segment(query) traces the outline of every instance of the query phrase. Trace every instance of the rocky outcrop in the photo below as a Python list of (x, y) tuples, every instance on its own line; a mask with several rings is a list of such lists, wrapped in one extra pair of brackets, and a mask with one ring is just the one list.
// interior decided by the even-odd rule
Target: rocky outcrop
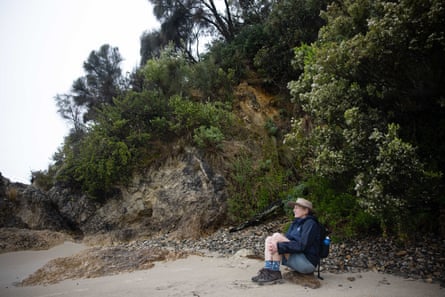
[(136, 176), (128, 186), (120, 188), (120, 194), (113, 197), (102, 203), (95, 201), (80, 193), (74, 193), (68, 189), (57, 186), (45, 193), (32, 186), (10, 182), (5, 178), (0, 185), (0, 227), (11, 227), (22, 228), (77, 231), (85, 235), (104, 233), (114, 234), (120, 240), (128, 240), (140, 235), (150, 235), (160, 231), (169, 233), (176, 238), (195, 238), (205, 233), (210, 232), (219, 227), (226, 217), (226, 189), (224, 176), (216, 173), (194, 149), (186, 149), (183, 153), (170, 159), (156, 169), (152, 168), (148, 169), (146, 173)]
[(47, 192), (47, 195), (49, 199), (56, 207), (68, 226), (73, 231), (77, 231), (82, 233), (87, 232), (92, 232), (92, 230), (85, 230), (84, 226), (93, 218), (97, 210), (101, 205), (96, 201), (79, 192), (73, 192), (72, 190), (56, 185)]
[(204, 160), (200, 158), (196, 152), (189, 150), (183, 154), (169, 160), (159, 168), (149, 170), (143, 175), (136, 176), (130, 185), (121, 189), (121, 195), (110, 200), (96, 211), (94, 215), (82, 226), (87, 233), (105, 230), (127, 230), (120, 234), (124, 237), (130, 237), (134, 234), (141, 233), (171, 232), (179, 238), (194, 238), (214, 229), (225, 219), (226, 211), (226, 200), (225, 181), (222, 176), (214, 173)]
[(41, 230), (60, 230), (67, 229), (67, 225), (55, 206), (44, 193), (37, 188), (19, 183), (12, 183), (7, 179), (0, 176), (1, 183), (0, 190), (0, 227), (10, 227), (25, 228)]

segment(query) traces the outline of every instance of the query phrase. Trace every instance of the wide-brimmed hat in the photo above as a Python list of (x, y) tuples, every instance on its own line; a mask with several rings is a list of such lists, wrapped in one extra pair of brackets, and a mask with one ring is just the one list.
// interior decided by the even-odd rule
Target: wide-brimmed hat
[(298, 205), (307, 208), (311, 210), (313, 210), (313, 207), (312, 202), (309, 201), (303, 198), (296, 198), (298, 199), (294, 202), (292, 201), (288, 202), (288, 206), (291, 207), (295, 207), (293, 206)]

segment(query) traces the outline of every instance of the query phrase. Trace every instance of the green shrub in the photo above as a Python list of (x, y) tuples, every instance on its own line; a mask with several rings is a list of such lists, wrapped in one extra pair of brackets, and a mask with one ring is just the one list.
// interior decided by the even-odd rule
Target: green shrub
[(268, 133), (269, 136), (276, 136), (277, 132), (278, 132), (278, 128), (274, 122), (270, 119), (268, 119), (265, 124), (265, 128)]
[[(320, 221), (327, 225), (332, 232), (333, 238), (349, 238), (369, 234), (373, 232), (379, 231), (379, 220), (367, 212), (360, 205), (356, 196), (346, 193), (338, 192), (332, 184), (326, 179), (319, 177), (313, 176), (295, 187), (288, 192), (288, 200), (294, 200), (298, 197), (304, 197), (313, 202), (316, 215)], [(288, 210), (291, 216), (291, 210)]]
[(66, 185), (74, 189), (79, 188), (88, 194), (92, 198), (102, 200), (113, 194), (116, 186), (124, 184), (128, 181), (132, 173), (132, 155), (128, 146), (122, 141), (115, 137), (111, 137), (102, 131), (99, 126), (93, 126), (89, 132), (77, 143), (70, 145), (66, 142), (63, 150), (64, 156), (64, 161), (56, 177), (57, 181), (62, 182)]
[(54, 183), (53, 181), (55, 173), (52, 169), (51, 171), (51, 167), (50, 165), (48, 170), (32, 171), (31, 174), (31, 180), (33, 185), (34, 185), (43, 191), (47, 191), (52, 187)]
[(182, 136), (190, 139), (193, 131), (201, 126), (214, 127), (218, 128), (220, 130), (224, 130), (228, 131), (232, 124), (234, 119), (233, 115), (230, 111), (230, 105), (218, 102), (210, 102), (202, 103), (189, 100), (179, 96), (172, 96), (169, 101), (169, 107), (173, 110), (170, 119), (170, 130), (179, 136)]
[(126, 144), (121, 141), (116, 141), (110, 138), (107, 138), (97, 133), (93, 132), (84, 140), (84, 145), (83, 149), (78, 157), (78, 163), (75, 172), (75, 178), (82, 183), (82, 189), (88, 193), (93, 197), (97, 198), (101, 198), (113, 192), (115, 186), (126, 182), (131, 175), (131, 171), (130, 162), (131, 154)]
[(200, 127), (194, 130), (194, 134), (193, 138), (198, 147), (203, 148), (205, 148), (211, 150), (221, 149), (221, 145), (223, 140), (224, 140), (224, 135), (219, 128), (212, 126), (208, 127), (204, 126), (200, 126)]
[(229, 195), (228, 203), (229, 213), (229, 217), (233, 222), (238, 222), (250, 219), (255, 215), (262, 212), (272, 203), (282, 199), (283, 194), (287, 189), (287, 179), (288, 175), (287, 171), (271, 159), (255, 159), (251, 156), (246, 155), (242, 155), (232, 163), (231, 173), (229, 178), (230, 182), (228, 187)]

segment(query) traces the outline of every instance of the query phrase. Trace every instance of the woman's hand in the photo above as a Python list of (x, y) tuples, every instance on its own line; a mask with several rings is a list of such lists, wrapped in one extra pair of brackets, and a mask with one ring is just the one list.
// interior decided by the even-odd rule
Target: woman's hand
[(277, 253), (277, 242), (275, 241), (271, 241), (270, 243), (269, 241), (268, 248), (268, 249), (272, 254)]

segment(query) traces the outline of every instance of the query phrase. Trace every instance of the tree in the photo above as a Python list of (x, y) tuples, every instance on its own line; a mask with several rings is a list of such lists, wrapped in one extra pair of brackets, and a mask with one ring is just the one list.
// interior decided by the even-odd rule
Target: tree
[(243, 21), (243, 25), (252, 25), (260, 23), (267, 19), (272, 11), (273, 5), (279, 1), (271, 0), (241, 0), (239, 1), (233, 1), (231, 5), (236, 5), (237, 10), (241, 16)]
[[(344, 191), (356, 194), (365, 208), (380, 218), (385, 226), (401, 232), (415, 226), (417, 220), (412, 216), (414, 208), (417, 214), (424, 212), (436, 213), (439, 205), (437, 192), (443, 181), (445, 146), (437, 139), (443, 139), (445, 111), (443, 106), (445, 75), (445, 59), (444, 24), (445, 10), (442, 1), (352, 1), (334, 2), (324, 15), (327, 25), (321, 29), (317, 42), (311, 46), (302, 46), (296, 50), (296, 65), (305, 69), (298, 81), (291, 82), (289, 86), (295, 100), (307, 115), (293, 124), (293, 131), (287, 137), (287, 141), (294, 141), (294, 148), (304, 155), (300, 168), (310, 175), (320, 175), (328, 178)], [(422, 204), (416, 204), (421, 194)]]
[(84, 125), (82, 119), (83, 110), (81, 106), (75, 104), (74, 99), (73, 101), (73, 96), (66, 94), (59, 94), (55, 96), (56, 104), (58, 108), (58, 112), (62, 117), (62, 118), (71, 122), (73, 126), (74, 133), (79, 133), (84, 129)]
[[(154, 6), (154, 15), (160, 20), (161, 24), (178, 25), (188, 27), (188, 31), (191, 28), (196, 26), (200, 29), (207, 29), (212, 28), (218, 32), (226, 41), (232, 40), (236, 32), (237, 20), (232, 14), (231, 8), (229, 1), (225, 0), (222, 8), (224, 12), (222, 14), (220, 9), (214, 0), (172, 0), (150, 0)], [(168, 28), (174, 30), (174, 27)]]
[(313, 42), (317, 39), (319, 29), (326, 23), (319, 14), (326, 9), (328, 1), (324, 0), (283, 0), (276, 3), (264, 23), (263, 29), (265, 37), (262, 40), (262, 46), (257, 52), (254, 58), (255, 67), (260, 70), (262, 75), (279, 86), (285, 87), (287, 83), (291, 80), (297, 79), (301, 70), (296, 71), (290, 67), (293, 56), (293, 48), (305, 44), (309, 44)]
[(211, 36), (215, 38), (221, 37), (225, 42), (229, 42), (233, 40), (244, 22), (252, 24), (256, 22), (261, 22), (268, 14), (274, 1), (266, 0), (223, 1), (205, 0), (150, 0), (154, 7), (154, 14), (161, 23), (161, 28), (159, 32), (153, 32), (144, 34), (141, 40), (141, 50), (144, 54), (142, 61), (144, 63), (147, 58), (151, 56), (150, 52), (155, 55), (158, 53), (157, 49), (166, 47), (169, 43), (173, 43), (175, 47), (185, 52), (190, 60), (195, 61), (199, 57), (200, 47), (200, 41), (204, 38)]
[(72, 86), (71, 93), (55, 96), (56, 103), (59, 108), (59, 112), (63, 118), (73, 121), (76, 130), (80, 127), (79, 117), (82, 113), (84, 123), (95, 119), (97, 111), (104, 105), (109, 104), (113, 104), (113, 99), (121, 93), (123, 88), (123, 82), (120, 65), (122, 58), (117, 48), (111, 47), (105, 43), (98, 51), (92, 51), (83, 66), (86, 75), (75, 80)]
[(156, 58), (160, 56), (162, 48), (166, 46), (164, 42), (162, 41), (160, 31), (152, 31), (150, 32), (144, 32), (141, 38), (140, 54), (141, 58), (141, 62), (140, 63), (143, 67), (147, 61), (153, 58)]

